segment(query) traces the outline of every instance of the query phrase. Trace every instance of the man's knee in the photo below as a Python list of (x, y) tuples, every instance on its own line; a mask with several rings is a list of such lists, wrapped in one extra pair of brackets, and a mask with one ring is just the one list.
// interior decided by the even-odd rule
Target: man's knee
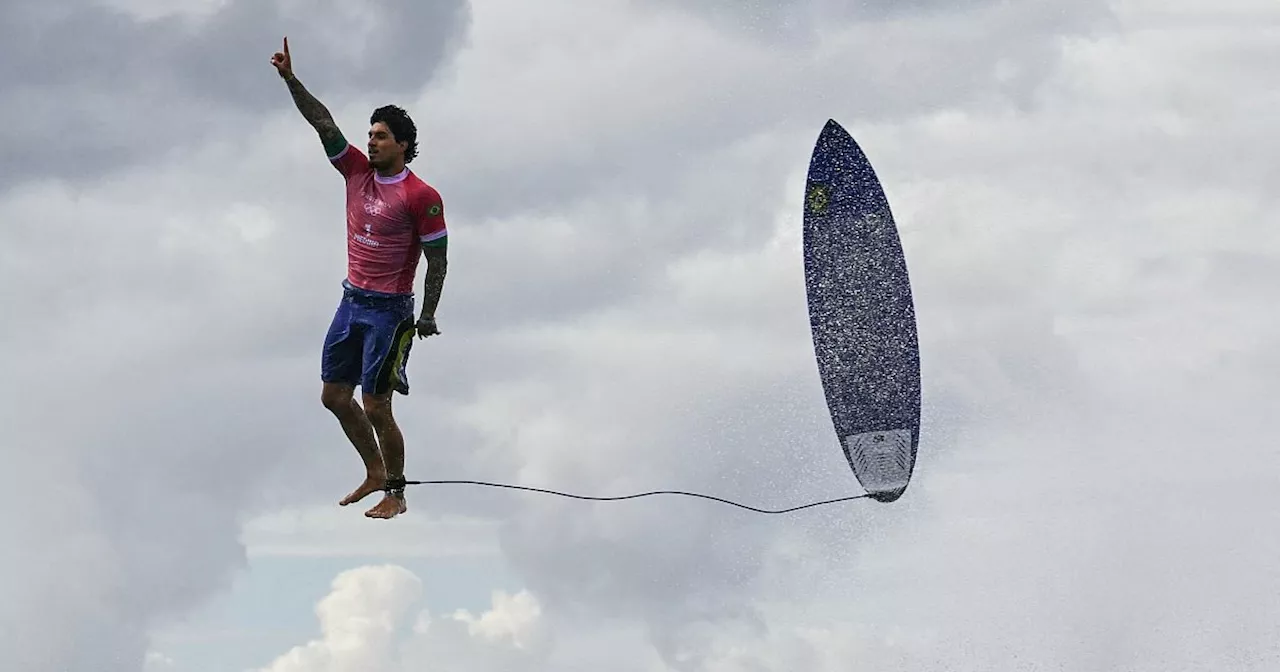
[(382, 428), (390, 425), (393, 421), (391, 406), (391, 393), (380, 395), (364, 394), (362, 400), (364, 410), (370, 421), (377, 428)]
[(321, 394), (321, 404), (336, 415), (340, 415), (350, 409), (353, 398), (354, 386), (335, 383), (324, 383)]

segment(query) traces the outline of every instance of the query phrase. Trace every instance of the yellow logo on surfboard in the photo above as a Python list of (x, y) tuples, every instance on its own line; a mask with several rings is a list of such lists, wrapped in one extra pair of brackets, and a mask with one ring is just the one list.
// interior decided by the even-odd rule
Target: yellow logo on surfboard
[(829, 188), (825, 185), (817, 184), (810, 188), (806, 197), (806, 206), (810, 213), (820, 215), (825, 213), (829, 205)]

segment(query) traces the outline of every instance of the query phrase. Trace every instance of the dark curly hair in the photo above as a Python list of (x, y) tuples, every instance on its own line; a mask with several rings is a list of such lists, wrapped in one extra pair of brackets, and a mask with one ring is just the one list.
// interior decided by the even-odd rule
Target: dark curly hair
[(380, 122), (385, 124), (391, 132), (395, 141), (408, 143), (403, 158), (407, 165), (417, 154), (417, 130), (415, 124), (404, 109), (394, 105), (386, 105), (375, 110), (370, 117), (370, 125)]

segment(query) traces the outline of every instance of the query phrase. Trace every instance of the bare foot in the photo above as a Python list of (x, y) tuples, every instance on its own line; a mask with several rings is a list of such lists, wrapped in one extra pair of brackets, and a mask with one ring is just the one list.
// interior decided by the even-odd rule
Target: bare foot
[(382, 477), (368, 476), (360, 486), (349, 494), (340, 502), (340, 506), (345, 506), (359, 501), (365, 497), (373, 493), (384, 489), (386, 483), (386, 479)]
[(378, 504), (365, 513), (366, 517), (374, 518), (389, 519), (407, 512), (407, 506), (403, 498), (388, 492)]

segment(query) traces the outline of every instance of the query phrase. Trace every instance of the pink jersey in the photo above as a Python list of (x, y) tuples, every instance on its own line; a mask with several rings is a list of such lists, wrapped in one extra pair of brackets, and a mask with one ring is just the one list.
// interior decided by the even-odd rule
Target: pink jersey
[(348, 281), (357, 288), (392, 294), (409, 294), (413, 292), (416, 271), (424, 243), (444, 244), (447, 233), (440, 194), (406, 168), (397, 176), (383, 177), (370, 166), (367, 157), (353, 145), (349, 144), (344, 150), (329, 159), (346, 180), (348, 271)]

